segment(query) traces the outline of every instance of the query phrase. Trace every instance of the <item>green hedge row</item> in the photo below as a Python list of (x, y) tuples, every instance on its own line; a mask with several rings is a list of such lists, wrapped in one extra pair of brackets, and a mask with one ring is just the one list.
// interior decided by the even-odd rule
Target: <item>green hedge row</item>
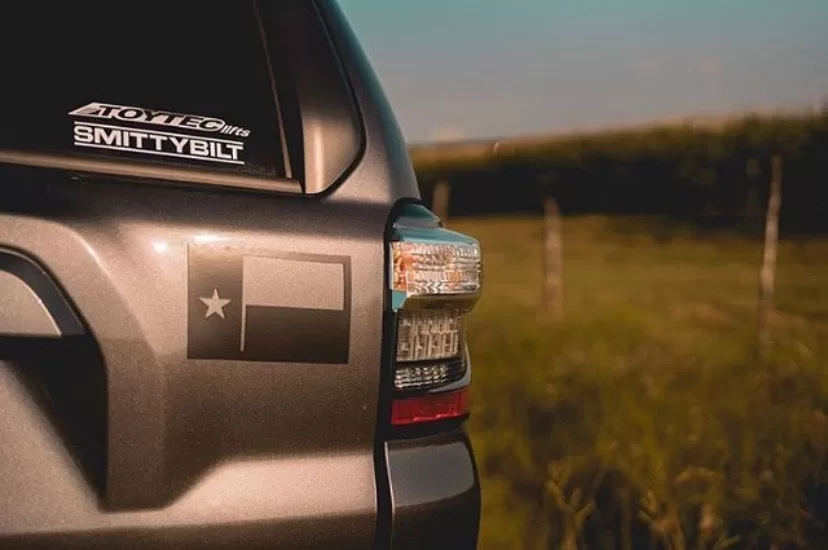
[(728, 218), (761, 215), (766, 201), (771, 155), (782, 154), (784, 165), (783, 188), (783, 221), (787, 218), (803, 228), (824, 229), (828, 224), (828, 139), (828, 110), (811, 114), (742, 118), (717, 127), (668, 126), (637, 130), (568, 136), (530, 143), (503, 143), (496, 149), (489, 145), (457, 147), (414, 147), (411, 153), (425, 200), (430, 200), (435, 182), (442, 180), (451, 182), (451, 215), (539, 211), (541, 194), (551, 192), (557, 197), (564, 213), (652, 214), (676, 217), (718, 216)]

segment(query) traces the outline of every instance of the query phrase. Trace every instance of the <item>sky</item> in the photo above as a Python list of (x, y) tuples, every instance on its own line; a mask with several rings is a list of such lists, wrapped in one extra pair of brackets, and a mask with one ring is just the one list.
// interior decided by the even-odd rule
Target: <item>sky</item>
[(748, 110), (815, 107), (828, 99), (828, 0), (338, 0), (368, 54), (409, 142), (479, 139), (571, 131), (641, 123), (687, 116), (719, 115)]

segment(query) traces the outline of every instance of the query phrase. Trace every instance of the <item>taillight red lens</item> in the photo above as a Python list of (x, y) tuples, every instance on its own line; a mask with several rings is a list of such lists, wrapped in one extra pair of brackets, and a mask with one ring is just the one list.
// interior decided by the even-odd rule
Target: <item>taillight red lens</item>
[(468, 388), (463, 388), (455, 391), (395, 399), (392, 404), (391, 422), (393, 426), (403, 426), (462, 417), (468, 413)]

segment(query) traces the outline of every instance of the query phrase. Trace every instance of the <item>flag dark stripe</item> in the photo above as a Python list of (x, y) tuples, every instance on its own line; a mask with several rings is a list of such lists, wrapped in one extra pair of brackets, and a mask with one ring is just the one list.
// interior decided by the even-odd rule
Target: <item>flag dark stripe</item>
[[(189, 254), (188, 323), (188, 357), (204, 359), (235, 359), (240, 357), (240, 346), (242, 299), (242, 255), (224, 251), (203, 250), (198, 247), (192, 247)], [(200, 299), (212, 297), (215, 289), (220, 297), (231, 301), (222, 308), (225, 318), (215, 314), (205, 318), (207, 307)]]
[(244, 360), (257, 361), (266, 361), (277, 356), (280, 361), (293, 362), (328, 363), (347, 363), (349, 347), (349, 319), (346, 311), (341, 311), (253, 306), (247, 306)]

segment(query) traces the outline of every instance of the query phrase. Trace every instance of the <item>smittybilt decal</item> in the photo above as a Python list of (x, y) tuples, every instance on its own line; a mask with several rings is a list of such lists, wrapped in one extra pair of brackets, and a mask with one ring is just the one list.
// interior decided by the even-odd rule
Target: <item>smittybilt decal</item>
[(250, 135), (250, 130), (236, 126), (229, 125), (221, 119), (134, 107), (93, 102), (68, 113), (73, 117), (161, 126), (172, 129), (188, 129), (210, 133), (214, 136), (193, 135), (176, 132), (84, 120), (74, 120), (73, 140), (74, 146), (166, 157), (172, 157), (227, 164), (244, 165), (241, 155), (244, 150), (244, 142), (230, 137), (246, 137)]
[(348, 257), (290, 253), (262, 253), (210, 244), (194, 245), (189, 247), (188, 270), (188, 358), (247, 361), (347, 364), (349, 351), (351, 302), (350, 261)]

